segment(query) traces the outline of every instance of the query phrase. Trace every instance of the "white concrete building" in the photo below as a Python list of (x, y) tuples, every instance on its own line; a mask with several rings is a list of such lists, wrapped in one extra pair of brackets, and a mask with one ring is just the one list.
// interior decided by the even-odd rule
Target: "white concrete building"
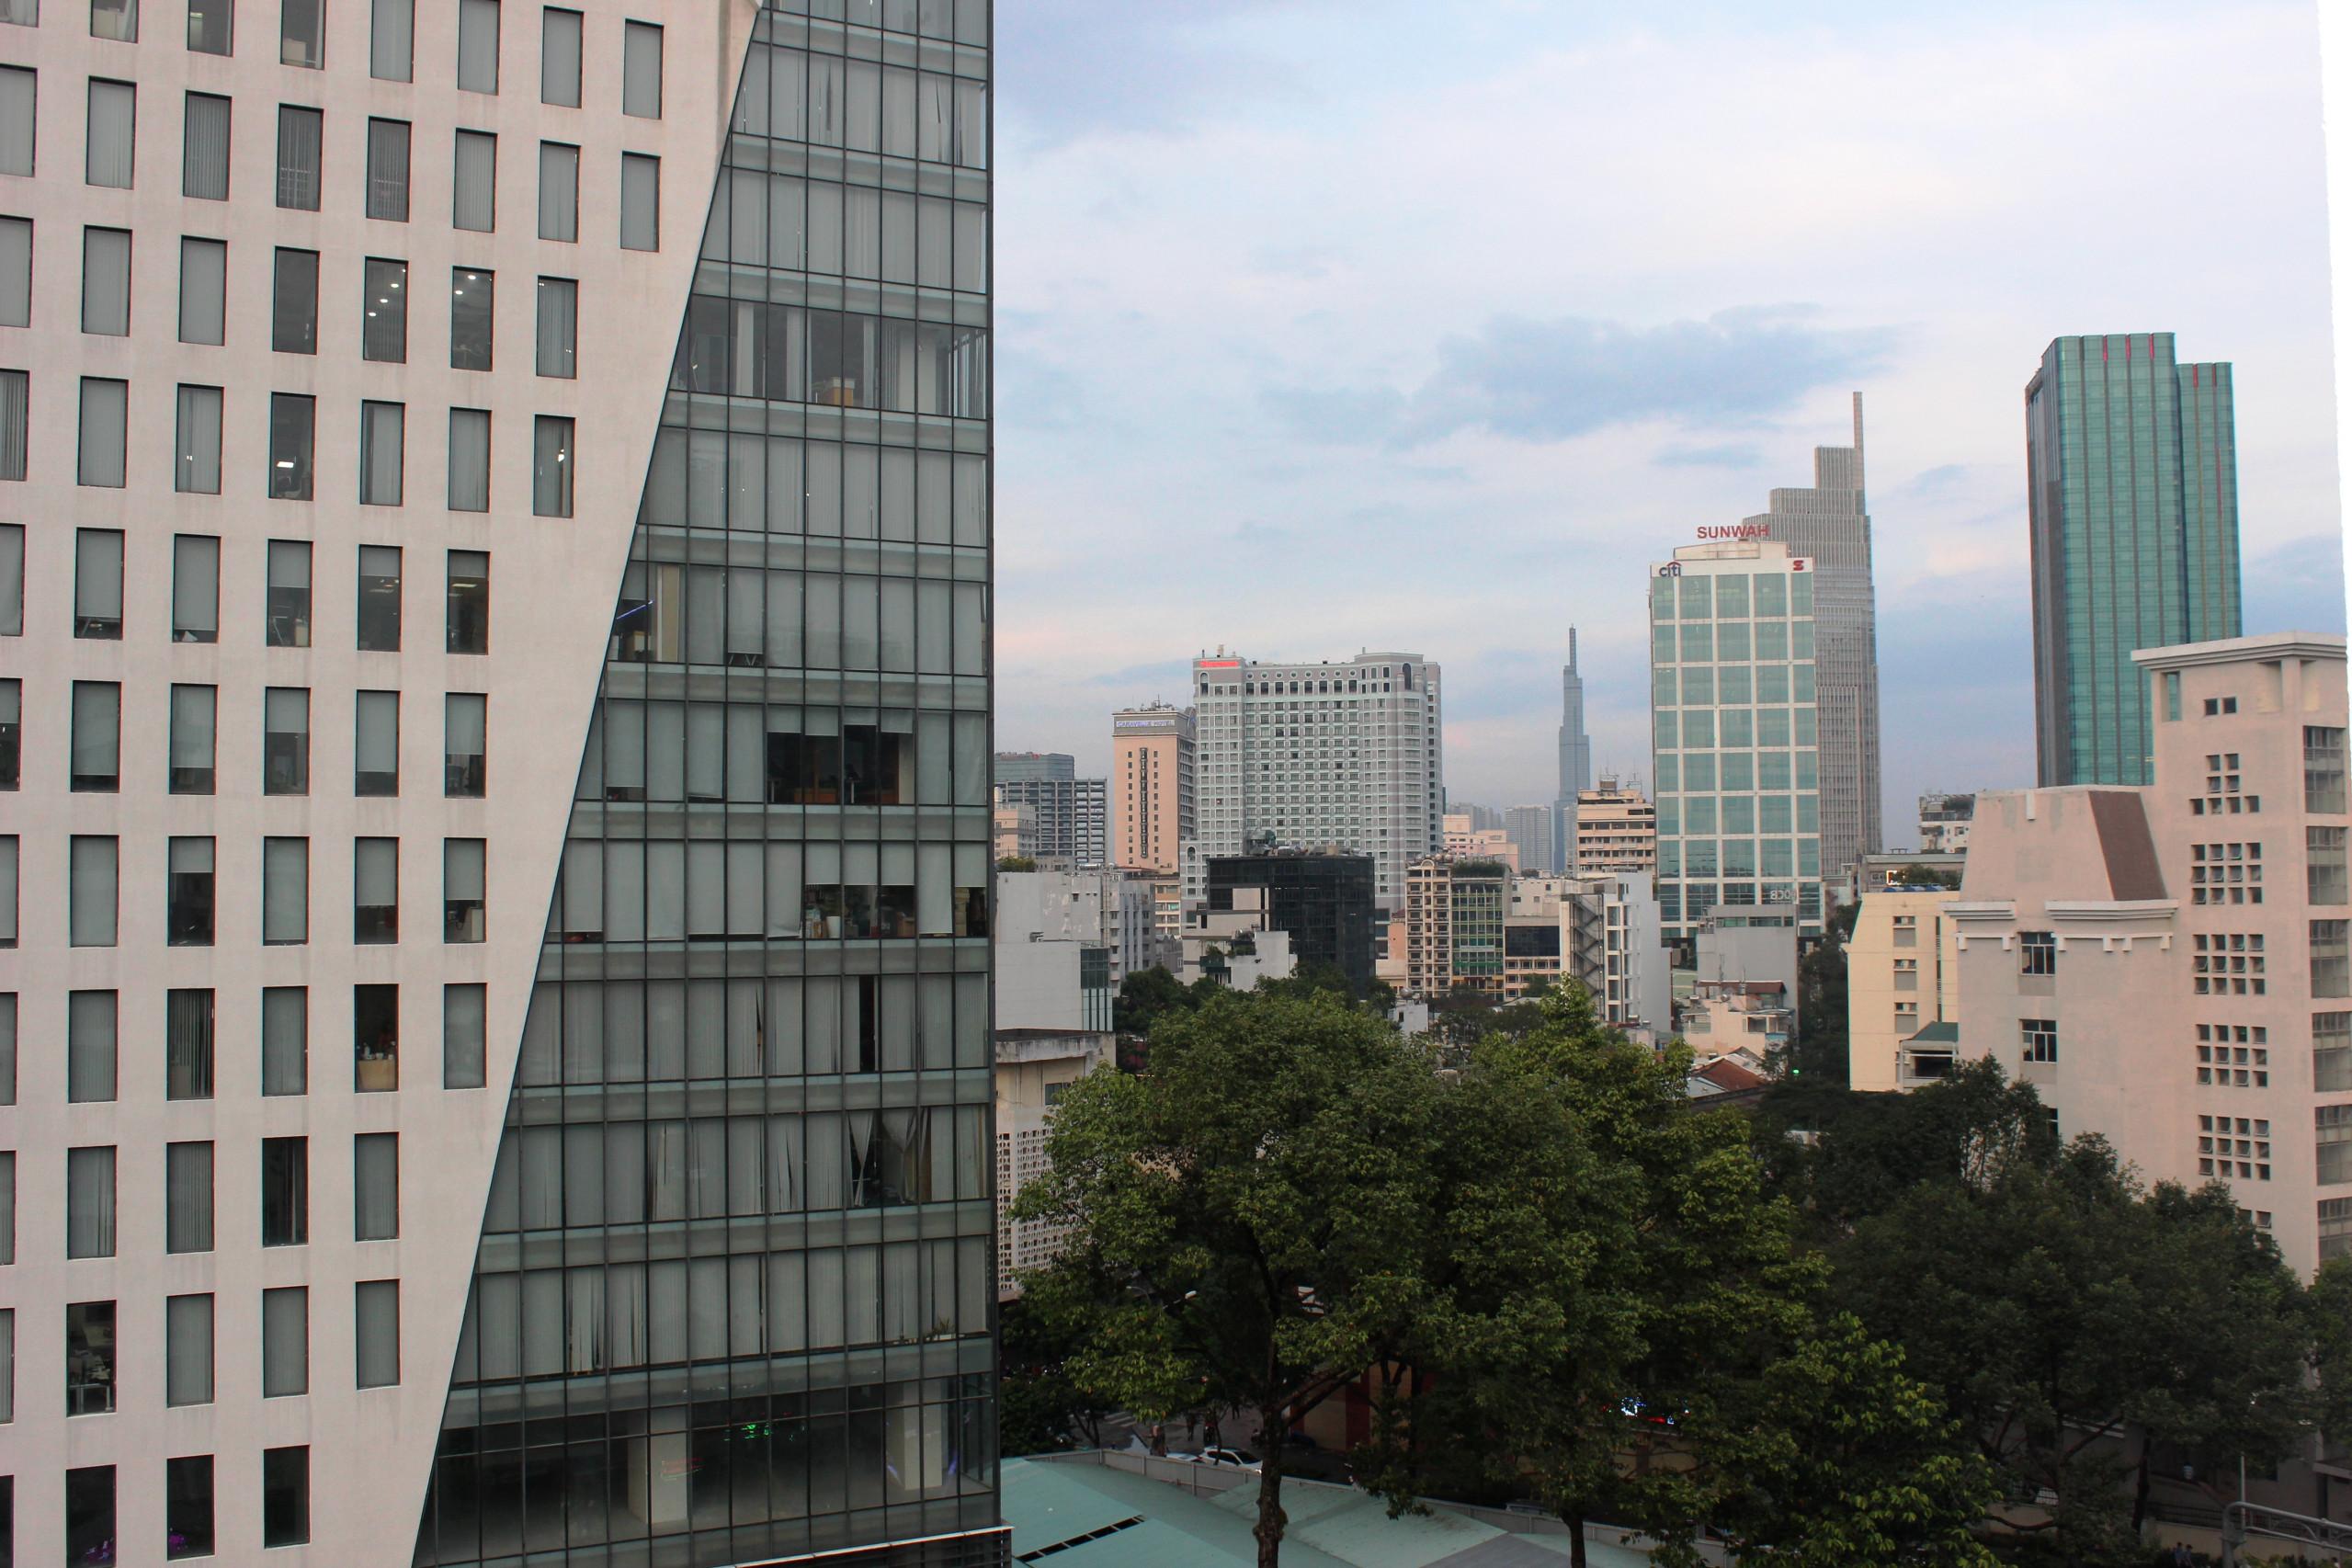
[(1045, 1146), (1055, 1108), (1069, 1085), (1113, 1059), (1114, 1037), (1108, 1033), (1027, 1028), (998, 1030), (995, 1035), (995, 1106), (998, 1289), (1000, 1298), (1018, 1294), (1014, 1272), (1049, 1263), (1067, 1227), (1039, 1221), (1013, 1221), (1009, 1210), (1021, 1187), (1051, 1168)]
[(989, 17), (982, 0), (765, 6), (755, 0), (0, 0), (0, 1470), (17, 1562), (215, 1561), (378, 1568), (523, 1561), (896, 1562), (890, 1540), (955, 1539), (1000, 1562), (993, 1465), (988, 942)]
[(1188, 920), (1181, 938), (1182, 966), (1177, 977), (1186, 986), (1211, 977), (1233, 991), (1252, 991), (1263, 980), (1287, 979), (1296, 972), (1297, 961), (1290, 934), (1272, 926), (1267, 888), (1245, 886), (1233, 888), (1230, 909), (1199, 911)]

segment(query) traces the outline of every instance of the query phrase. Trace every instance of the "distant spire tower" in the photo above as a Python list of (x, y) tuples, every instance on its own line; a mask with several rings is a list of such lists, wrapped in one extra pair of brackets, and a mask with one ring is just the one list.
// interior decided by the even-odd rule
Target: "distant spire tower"
[(1553, 842), (1554, 869), (1569, 872), (1575, 870), (1575, 838), (1578, 793), (1591, 787), (1591, 748), (1585, 728), (1583, 684), (1578, 665), (1577, 631), (1573, 625), (1569, 630), (1569, 659), (1562, 671), (1562, 718), (1558, 733), (1558, 758), (1559, 777)]

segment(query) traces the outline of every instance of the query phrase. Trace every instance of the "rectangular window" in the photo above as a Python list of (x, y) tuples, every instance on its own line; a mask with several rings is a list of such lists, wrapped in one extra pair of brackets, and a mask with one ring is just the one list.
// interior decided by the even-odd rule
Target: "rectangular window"
[(167, 793), (177, 795), (209, 795), (214, 793), (216, 763), (217, 687), (209, 685), (174, 684), (170, 689)]
[(392, 1092), (399, 1087), (399, 997), (396, 984), (370, 983), (353, 987), (354, 1089), (358, 1092)]
[(558, 379), (576, 379), (577, 282), (573, 279), (541, 276), (538, 280), (537, 303), (537, 375)]
[[(24, 528), (20, 524), (0, 524), (0, 636), (21, 636), (23, 631), (23, 602)], [(0, 373), (0, 393), (5, 393), (6, 375)], [(5, 451), (5, 440), (0, 440), (0, 451)]]
[(399, 791), (399, 691), (389, 690), (361, 690), (356, 695), (354, 796), (366, 797), (395, 797)]
[(111, 1146), (69, 1148), (67, 1166), (67, 1258), (112, 1257), (116, 1249), (116, 1149)]
[(277, 162), (276, 205), (282, 209), (316, 211), (320, 210), (323, 147), (323, 111), (314, 108), (281, 104), (279, 109)]
[(495, 95), (498, 89), (500, 10), (499, 0), (459, 0), (459, 24), (457, 62), (457, 86), (461, 90)]
[(368, 401), (361, 403), (359, 469), (359, 501), (364, 505), (396, 506), (403, 505), (404, 447), (404, 405), (393, 403)]
[(173, 611), (172, 640), (178, 642), (210, 643), (218, 642), (219, 619), (219, 571), (220, 540), (215, 536), (176, 535), (174, 540)]
[(92, 38), (136, 43), (138, 37), (138, 0), (90, 0), (89, 33)]
[(307, 688), (270, 687), (265, 690), (264, 721), (264, 795), (299, 796), (308, 793), (310, 692)]
[(230, 190), (232, 99), (222, 96), (189, 91), (184, 98), (183, 195), (188, 199), (227, 201)]
[(178, 337), (184, 343), (219, 346), (224, 341), (226, 245), (222, 241), (186, 236), (182, 241), (179, 303)]
[(116, 1502), (116, 1467), (108, 1465), (69, 1469), (65, 1473), (65, 1562), (74, 1564), (104, 1562), (111, 1558), (118, 1533)]
[(2352, 830), (2345, 827), (2312, 825), (2307, 827), (2307, 892), (2310, 903), (2334, 906), (2352, 902), (2352, 883), (2347, 883), (2347, 835)]
[(2311, 994), (2315, 997), (2352, 997), (2352, 924), (2343, 920), (2316, 920), (2309, 923), (2311, 959)]
[[(18, 835), (0, 835), (0, 949), (14, 949), (18, 945), (19, 904), (18, 893), (20, 843)], [(14, 1104), (17, 1009), (15, 994), (0, 994), (0, 1069), (6, 1071), (6, 1080), (0, 1082), (0, 1103)]]
[(2020, 1024), (2022, 1046), (2022, 1060), (2027, 1062), (2055, 1062), (2058, 1059), (2058, 1044), (2057, 1025), (2053, 1019), (2021, 1019)]
[(358, 646), (360, 651), (398, 652), (401, 646), (402, 593), (402, 559), (397, 547), (361, 546), (358, 556)]
[(110, 1103), (118, 1097), (119, 998), (117, 992), (101, 990), (71, 991), (68, 995), (67, 1033), (68, 1103)]
[(108, 228), (85, 227), (80, 329), (87, 335), (128, 336), (131, 323), (131, 236), (129, 231)]
[(261, 1070), (262, 1092), (265, 1096), (301, 1096), (307, 1091), (307, 990), (300, 987), (271, 987), (263, 991)]
[(175, 988), (166, 993), (165, 1029), (167, 1098), (176, 1100), (210, 1100), (214, 1093), (215, 1034), (215, 995), (209, 988)]
[(0, 678), (0, 791), (17, 791), (21, 781), (21, 718), (22, 698), (21, 682), (15, 677)]
[(367, 218), (405, 223), (409, 214), (411, 128), (409, 122), (381, 119), (369, 119), (367, 152)]
[(281, 0), (281, 64), (310, 69), (322, 69), (324, 64), (324, 17), (325, 0)]
[(211, 1455), (172, 1457), (165, 1461), (166, 1560), (210, 1557), (215, 1551), (214, 1508), (214, 1461)]
[(221, 460), (223, 395), (222, 388), (182, 384), (177, 391), (175, 474), (175, 490), (183, 494), (219, 494), (221, 491)]
[(85, 157), (85, 181), (89, 186), (128, 189), (133, 187), (134, 165), (135, 88), (128, 83), (93, 79), (88, 83)]
[(444, 941), (450, 944), (476, 944), (485, 940), (485, 841), (478, 838), (444, 839)]
[(2057, 964), (2057, 951), (2054, 933), (2044, 931), (2024, 931), (2019, 933), (2020, 959), (2020, 972), (2029, 975), (2054, 975)]
[(76, 482), (83, 486), (121, 488), (126, 484), (127, 381), (103, 378), (82, 379)]
[(491, 415), (487, 410), (454, 408), (449, 411), (448, 454), (448, 508), (452, 511), (484, 513), (489, 506)]
[(452, 222), (457, 229), (488, 233), (494, 229), (496, 151), (496, 138), (491, 133), (459, 130), (455, 136)]
[(541, 239), (569, 243), (577, 241), (579, 147), (550, 141), (540, 143), (538, 234)]
[(623, 93), (622, 108), (625, 116), (659, 119), (663, 112), (663, 28), (658, 25), (631, 20), (625, 23)]
[(75, 947), (115, 947), (118, 918), (119, 839), (110, 835), (72, 835), (69, 846), (69, 945)]
[(493, 369), (493, 331), (494, 312), (494, 274), (485, 270), (457, 267), (451, 273), (449, 364), (455, 369), (487, 371)]
[(32, 69), (17, 67), (0, 67), (0, 175), (32, 176), (35, 167), (37, 76)]
[(263, 1456), (263, 1546), (267, 1548), (303, 1544), (310, 1540), (309, 1450), (305, 1446), (265, 1449)]
[[(109, 1413), (116, 1408), (117, 1341), (115, 1334), (117, 1312), (113, 1301), (70, 1303), (66, 1310), (66, 1339), (67, 1416)], [(72, 1489), (74, 1477), (97, 1473), (90, 1471), (68, 1471), (69, 1539), (74, 1530)], [(108, 1561), (110, 1551), (105, 1557), (75, 1558), (71, 1562)], [(106, 1471), (110, 1492), (112, 1471)], [(111, 1515), (111, 1497), (109, 1494), (107, 1511)]]
[(448, 555), (447, 611), (447, 653), (464, 654), (486, 654), (489, 631), (490, 559), (486, 551), (450, 551)]
[(273, 279), (273, 351), (286, 353), (313, 355), (317, 348), (319, 256), (317, 252), (279, 247), (275, 252)]
[(372, 0), (370, 31), (370, 75), (377, 79), (406, 83), (412, 80), (413, 69), (414, 0)]
[(364, 263), (362, 357), (367, 361), (395, 363), (405, 362), (407, 263), (400, 259), (369, 258)]
[(2303, 731), (2304, 747), (2304, 783), (2307, 812), (2340, 815), (2346, 811), (2346, 730), (2340, 727), (2306, 726)]
[(399, 1235), (399, 1170), (397, 1133), (392, 1132), (357, 1134), (354, 1141), (354, 1233), (356, 1241), (393, 1240)]
[(175, 1408), (211, 1403), (214, 1398), (214, 1298), (209, 1294), (168, 1296), (166, 1303), (166, 1404)]
[(211, 946), (214, 940), (215, 841), (210, 836), (170, 837), (167, 857), (167, 942), (173, 946)]
[(267, 1289), (262, 1292), (263, 1364), (263, 1397), (297, 1397), (307, 1392), (308, 1339), (307, 1290), (301, 1287)]
[[(27, 371), (0, 369), (0, 480), (22, 482), (26, 477), (28, 453), (29, 384)], [(9, 558), (19, 570), (15, 585), (21, 590), (21, 548), (17, 548)], [(20, 619), (7, 635), (21, 635)], [(21, 546), (20, 525), (6, 525), (20, 531), (16, 544)]]
[(118, 683), (74, 681), (71, 687), (70, 790), (79, 792), (116, 792), (119, 787), (120, 724), (120, 687)]
[(478, 983), (455, 983), (444, 985), (443, 1085), (450, 1089), (484, 1087), (486, 1081), (486, 987)]
[(312, 546), (307, 540), (267, 540), (266, 619), (266, 645), (275, 647), (307, 647), (311, 645)]
[(483, 799), (486, 789), (486, 694), (453, 692), (445, 696), (445, 797)]
[(541, 103), (558, 107), (579, 108), (581, 101), (582, 14), (574, 10), (547, 7), (542, 10)]
[(299, 836), (273, 836), (263, 839), (263, 940), (266, 945), (300, 945), (307, 943), (309, 839)]
[(398, 839), (388, 837), (365, 837), (355, 840), (354, 876), (354, 942), (361, 944), (387, 944), (398, 941)]
[(399, 1282), (395, 1279), (359, 1281), (355, 1288), (355, 1362), (358, 1388), (394, 1386), (400, 1381), (399, 1319)]
[(659, 249), (659, 158), (651, 155), (624, 153), (622, 159), (620, 221), (620, 243), (623, 248), (643, 251)]
[(2352, 1089), (2352, 1012), (2313, 1013), (2312, 1021), (2314, 1061), (2313, 1089), (2323, 1092)]
[(2317, 1183), (2323, 1187), (2352, 1182), (2352, 1104), (2315, 1107)]
[(188, 0), (186, 44), (187, 51), (226, 57), (233, 52), (233, 0)]
[(540, 517), (573, 517), (574, 475), (570, 460), (574, 448), (574, 420), (565, 416), (540, 415), (535, 419), (533, 513)]
[(23, 327), (30, 324), (33, 222), (28, 219), (0, 216), (0, 326)]
[(307, 1239), (308, 1199), (307, 1140), (301, 1137), (264, 1138), (261, 1149), (260, 1187), (262, 1244), (266, 1247), (306, 1244)]
[(267, 494), (272, 497), (307, 501), (312, 498), (312, 465), (314, 433), (314, 399), (309, 395), (272, 392), (270, 406), (270, 466)]
[(214, 1145), (208, 1142), (172, 1142), (166, 1146), (166, 1252), (174, 1254), (210, 1252), (213, 1248), (214, 1189)]

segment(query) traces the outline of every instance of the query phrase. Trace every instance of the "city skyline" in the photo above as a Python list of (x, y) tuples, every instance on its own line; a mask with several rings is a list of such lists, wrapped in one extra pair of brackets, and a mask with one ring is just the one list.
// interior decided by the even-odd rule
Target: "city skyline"
[[(1647, 768), (1642, 565), (1707, 526), (1735, 523), (1849, 425), (1852, 389), (1869, 401), (1888, 843), (1904, 843), (1918, 792), (2028, 784), (2034, 778), (2023, 385), (2053, 335), (2166, 329), (2236, 364), (2247, 628), (2343, 629), (2329, 344), (2299, 324), (2326, 312), (2314, 24), (2303, 6), (2102, 11), (2000, 6), (1931, 22), (1815, 4), (1776, 17), (1624, 20), (1590, 8), (1463, 12), (1391, 34), (1446, 40), (1406, 60), (1377, 26), (1335, 40), (1321, 6), (1218, 4), (1140, 16), (1030, 13), (1001, 116), (1009, 149), (1003, 306), (1024, 330), (1006, 364), (1006, 513), (1024, 520), (1001, 565), (1000, 744), (1073, 749), (1090, 771), (1108, 767), (1104, 713), (1156, 696), (1177, 702), (1187, 658), (1221, 641), (1286, 660), (1403, 643), (1447, 665), (1449, 792), (1499, 806), (1551, 799), (1566, 626), (1578, 625), (1596, 773)], [(1432, 172), (1486, 163), (1476, 145), (1530, 141), (1612, 150), (1561, 175), (1561, 201), (1529, 205), (1503, 174)], [(1146, 82), (1065, 81), (1070, 50), (1143, 36), (1173, 64)], [(1118, 379), (1085, 349), (1123, 322), (1147, 334), (1156, 375)], [(2058, 142), (2115, 172), (2089, 199), (2032, 147)], [(2068, 263), (2018, 267), (2010, 235), (2064, 232)], [(1270, 142), (1316, 186), (1306, 194), (1244, 152)], [(1385, 127), (1425, 124), (1438, 105), (1450, 129), (1418, 149)], [(1608, 233), (1580, 238), (1568, 214), (1608, 209)], [(1662, 397), (1657, 385), (1714, 386), (1709, 399)], [(1789, 91), (1840, 112), (1796, 117)], [(2157, 107), (2195, 97), (2194, 127)], [(1247, 62), (1250, 92), (1214, 62)]]

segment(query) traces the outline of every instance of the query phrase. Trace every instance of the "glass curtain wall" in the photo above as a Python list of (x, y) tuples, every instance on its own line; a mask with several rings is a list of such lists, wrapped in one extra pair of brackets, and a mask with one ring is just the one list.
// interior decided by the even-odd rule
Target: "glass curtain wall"
[(829, 1562), (996, 1564), (993, 1081), (989, 982), (988, 15), (985, 0), (783, 0), (756, 20), (614, 623), (507, 1114), (416, 1562), (725, 1565), (871, 1547)]

